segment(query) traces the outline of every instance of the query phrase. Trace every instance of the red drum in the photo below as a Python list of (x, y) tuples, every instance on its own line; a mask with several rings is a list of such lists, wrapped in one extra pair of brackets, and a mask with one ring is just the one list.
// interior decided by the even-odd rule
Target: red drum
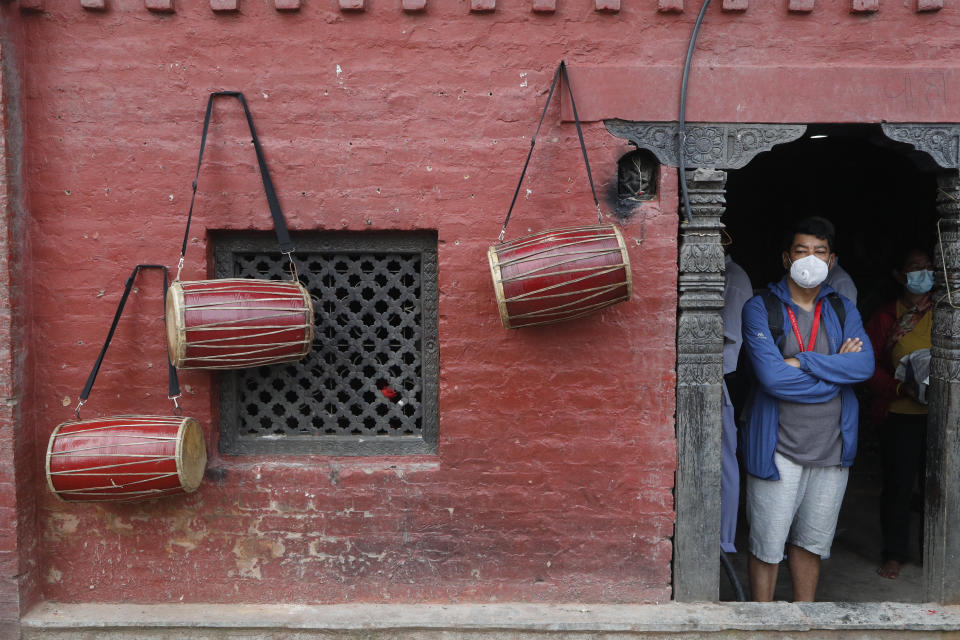
[(201, 484), (206, 464), (206, 454), (202, 430), (194, 418), (145, 416), (116, 416), (66, 422), (58, 425), (50, 437), (46, 457), (46, 475), (49, 488), (59, 498), (67, 502), (109, 501), (124, 502), (146, 500), (168, 495), (191, 493)]
[(298, 282), (251, 279), (222, 279), (171, 283), (167, 294), (166, 325), (170, 360), (177, 369), (238, 369), (298, 360), (310, 352), (314, 336), (313, 307), (309, 292)]
[(632, 294), (632, 281), (629, 259), (622, 234), (615, 225), (602, 225), (549, 230), (490, 247), (488, 254), (502, 323), (506, 329), (554, 323), (581, 317), (617, 303), (629, 300)]

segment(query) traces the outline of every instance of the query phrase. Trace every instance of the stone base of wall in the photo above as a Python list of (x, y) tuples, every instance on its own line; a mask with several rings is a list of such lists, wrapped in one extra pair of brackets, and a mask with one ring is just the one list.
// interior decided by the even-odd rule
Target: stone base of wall
[(21, 636), (24, 640), (77, 639), (190, 639), (299, 640), (343, 637), (371, 639), (408, 640), (559, 638), (574, 640), (615, 636), (618, 640), (661, 638), (692, 640), (707, 637), (730, 639), (839, 638), (859, 640), (897, 638), (960, 638), (960, 606), (945, 607), (933, 604), (872, 603), (862, 604), (834, 603), (738, 603), (639, 605), (595, 605), (574, 603), (565, 605), (514, 604), (400, 605), (370, 604), (316, 606), (175, 604), (171, 605), (62, 604), (45, 602), (32, 610), (22, 619)]

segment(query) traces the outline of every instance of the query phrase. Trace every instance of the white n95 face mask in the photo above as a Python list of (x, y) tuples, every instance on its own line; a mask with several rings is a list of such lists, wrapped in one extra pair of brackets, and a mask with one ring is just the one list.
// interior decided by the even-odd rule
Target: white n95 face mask
[(790, 275), (796, 284), (803, 288), (814, 288), (822, 284), (827, 277), (829, 269), (827, 263), (816, 256), (811, 254), (795, 261), (791, 264)]

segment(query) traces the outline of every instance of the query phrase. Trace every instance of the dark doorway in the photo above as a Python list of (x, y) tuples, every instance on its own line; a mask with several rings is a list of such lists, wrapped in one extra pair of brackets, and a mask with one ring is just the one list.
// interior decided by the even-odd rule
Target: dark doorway
[[(783, 232), (793, 220), (814, 214), (829, 218), (837, 226), (837, 253), (840, 263), (852, 277), (858, 288), (858, 305), (865, 322), (878, 306), (896, 296), (898, 288), (890, 273), (902, 251), (914, 245), (933, 250), (936, 239), (936, 167), (927, 156), (885, 137), (878, 125), (811, 125), (803, 138), (757, 156), (746, 168), (729, 172), (726, 191), (727, 211), (723, 220), (733, 241), (729, 254), (748, 272), (755, 290), (781, 278), (784, 272), (780, 257)], [(861, 393), (861, 421), (859, 453), (850, 478), (831, 558), (823, 563), (818, 600), (853, 601), (921, 601), (924, 597), (919, 536), (922, 526), (919, 514), (914, 514), (916, 559), (893, 581), (875, 575), (880, 559), (879, 495), (880, 491), (879, 448), (866, 394)], [(744, 582), (746, 578), (747, 527), (741, 520), (735, 563)], [(790, 599), (789, 576), (785, 562), (781, 569), (776, 599)], [(721, 580), (721, 599), (729, 599), (730, 593)]]

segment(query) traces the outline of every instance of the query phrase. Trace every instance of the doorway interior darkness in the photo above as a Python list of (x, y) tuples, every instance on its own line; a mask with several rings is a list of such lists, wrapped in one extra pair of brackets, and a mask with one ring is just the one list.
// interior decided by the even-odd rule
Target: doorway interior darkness
[[(793, 220), (810, 215), (821, 215), (833, 221), (837, 229), (836, 254), (859, 288), (858, 303), (865, 321), (878, 305), (896, 295), (897, 286), (889, 274), (900, 252), (915, 245), (933, 251), (936, 240), (936, 167), (928, 156), (887, 138), (878, 125), (810, 125), (802, 138), (758, 155), (743, 169), (729, 171), (726, 186), (726, 211), (723, 220), (733, 241), (729, 253), (747, 271), (755, 288), (761, 288), (784, 275), (780, 254), (783, 232)], [(834, 547), (834, 559), (825, 565), (818, 599), (866, 601), (877, 600), (920, 600), (924, 597), (921, 570), (916, 566), (898, 582), (883, 580), (872, 572), (879, 563), (880, 541), (878, 506), (880, 482), (878, 445), (865, 397), (861, 402), (861, 438), (858, 458), (852, 473)], [(788, 582), (782, 574), (777, 597), (789, 598)], [(739, 550), (746, 556), (746, 524), (741, 522)], [(919, 564), (919, 515), (915, 515), (916, 559)]]

